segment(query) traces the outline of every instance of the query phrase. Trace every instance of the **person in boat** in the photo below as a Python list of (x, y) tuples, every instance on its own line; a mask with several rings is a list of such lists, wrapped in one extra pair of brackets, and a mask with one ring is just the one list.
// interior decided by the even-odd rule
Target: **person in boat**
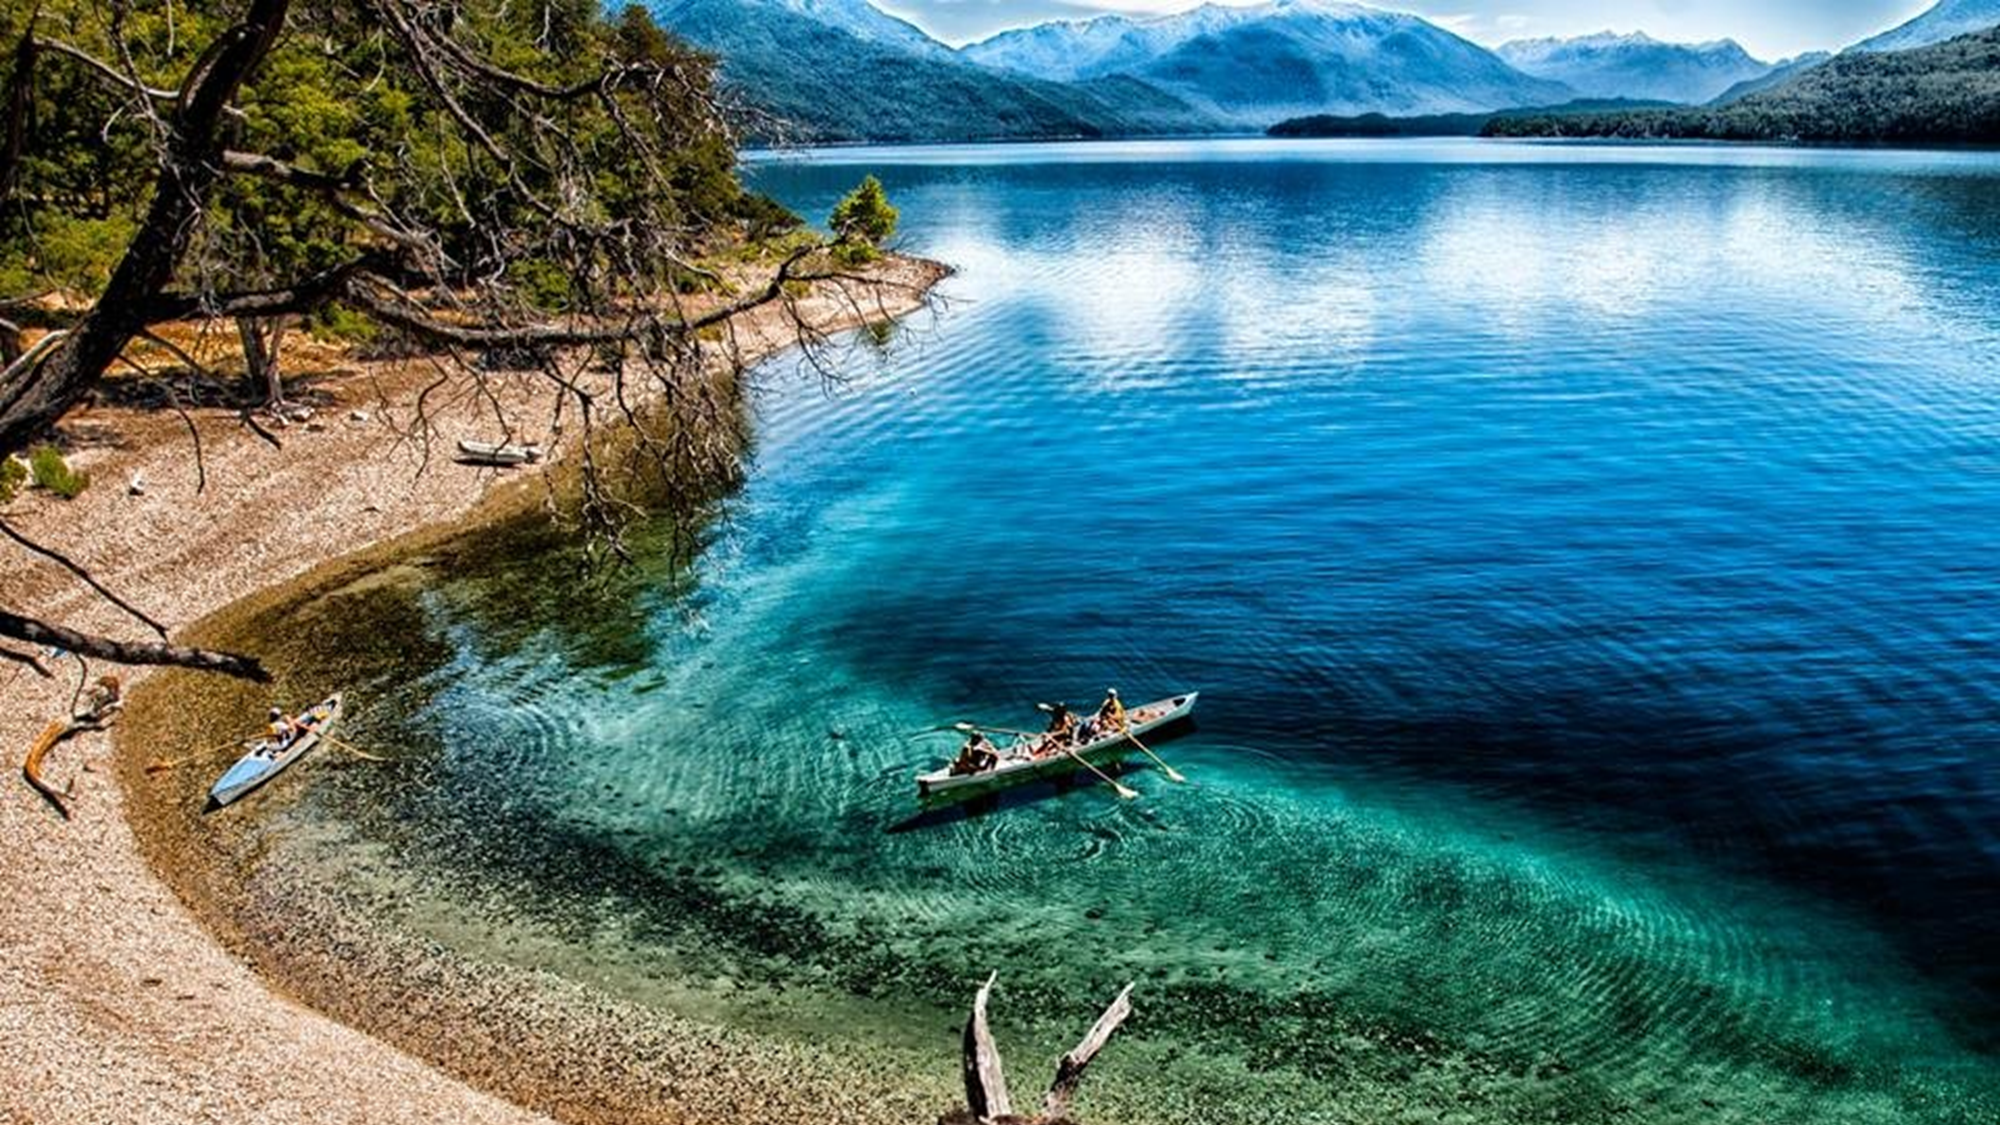
[(1065, 704), (1058, 702), (1050, 708), (1051, 720), (1038, 748), (1037, 756), (1042, 757), (1059, 752), (1074, 742), (1078, 728), (1077, 717)]
[(1095, 726), (1100, 731), (1125, 730), (1127, 723), (1126, 711), (1120, 699), (1116, 687), (1107, 688), (1107, 694), (1097, 711), (1095, 717)]
[(951, 767), (952, 776), (964, 776), (984, 772), (996, 766), (1000, 758), (997, 749), (984, 732), (976, 731), (969, 737)]
[(286, 714), (282, 708), (274, 705), (267, 710), (267, 736), (263, 749), (265, 755), (275, 757), (290, 744), (299, 732), (300, 726), (298, 720)]

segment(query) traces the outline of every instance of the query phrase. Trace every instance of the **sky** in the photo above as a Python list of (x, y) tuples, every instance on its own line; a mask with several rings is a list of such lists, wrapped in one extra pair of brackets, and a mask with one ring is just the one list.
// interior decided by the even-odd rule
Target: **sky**
[[(1373, 6), (1413, 12), (1475, 41), (1492, 45), (1514, 38), (1642, 30), (1658, 39), (1690, 42), (1732, 37), (1761, 58), (1775, 59), (1814, 49), (1837, 49), (1895, 25), (1930, 7), (1934, 0), (1373, 0)], [(897, 13), (948, 43), (959, 44), (1005, 29), (1061, 18), (1084, 18), (1113, 11), (1136, 15), (1163, 14), (1196, 6), (1197, 0), (873, 0), (878, 6)], [(1222, 3), (1245, 4), (1256, 0), (1217, 0)]]

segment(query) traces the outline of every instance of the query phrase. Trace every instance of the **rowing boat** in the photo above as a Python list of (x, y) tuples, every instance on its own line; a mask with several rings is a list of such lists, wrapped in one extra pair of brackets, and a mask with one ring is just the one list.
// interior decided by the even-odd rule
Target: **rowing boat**
[(982, 792), (1036, 780), (1048, 779), (1081, 770), (1078, 759), (1097, 767), (1118, 762), (1139, 749), (1128, 734), (1142, 736), (1188, 721), (1200, 693), (1191, 692), (1129, 709), (1126, 730), (1108, 732), (1065, 753), (1058, 749), (1041, 750), (1042, 736), (1022, 736), (1001, 751), (998, 764), (977, 772), (955, 774), (949, 766), (917, 776), (919, 796), (926, 798)]
[(540, 446), (533, 444), (503, 443), (491, 443), (459, 440), (458, 447), (464, 459), (469, 462), (499, 466), (515, 466), (539, 460), (541, 456)]
[(229, 805), (267, 782), (314, 748), (342, 714), (342, 695), (336, 693), (300, 716), (298, 721), (311, 725), (285, 742), (269, 739), (259, 741), (218, 780), (210, 791), (208, 805), (210, 810)]

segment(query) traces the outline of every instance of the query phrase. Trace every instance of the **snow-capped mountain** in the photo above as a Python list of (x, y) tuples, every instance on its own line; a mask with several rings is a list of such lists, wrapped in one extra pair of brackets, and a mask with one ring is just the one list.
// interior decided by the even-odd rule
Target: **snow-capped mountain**
[(1143, 80), (1238, 125), (1262, 127), (1286, 117), (1316, 113), (1440, 113), (1565, 102), (1576, 95), (1567, 85), (1522, 74), (1489, 51), (1415, 16), (1327, 0), (1277, 0), (1253, 7), (1204, 6), (1184, 13), (1146, 20), (1115, 16), (1056, 23), (1002, 34), (962, 49), (964, 57), (984, 65), (1041, 78), (1064, 80), (1119, 74)]
[(2000, 25), (2000, 0), (1941, 0), (1935, 6), (1904, 24), (1853, 46), (1849, 51), (1880, 52), (1906, 50), (1933, 44)]
[(1496, 49), (1499, 56), (1524, 73), (1565, 83), (1586, 97), (1647, 99), (1695, 104), (1707, 102), (1740, 83), (1760, 78), (1772, 71), (1772, 65), (1754, 58), (1731, 39), (1698, 44), (1666, 43), (1641, 33), (1619, 35), (1608, 32), (1572, 39), (1545, 38), (1513, 41)]
[(950, 57), (953, 53), (950, 48), (932, 38), (916, 26), (863, 0), (761, 0), (765, 6), (791, 12), (845, 32), (867, 42), (895, 47), (927, 57)]

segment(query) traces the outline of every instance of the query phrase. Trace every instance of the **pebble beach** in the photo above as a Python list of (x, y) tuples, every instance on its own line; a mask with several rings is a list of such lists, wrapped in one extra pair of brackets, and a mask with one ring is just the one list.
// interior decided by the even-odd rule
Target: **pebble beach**
[[(524, 1095), (505, 1081), (507, 1051), (453, 1028), (448, 1017), (503, 1003), (497, 995), (451, 981), (456, 1012), (439, 1011), (406, 1034), (449, 1039), (448, 1072), (343, 1021), (361, 1013), (313, 1007), (275, 986), (221, 940), (153, 868), (127, 785), (149, 784), (144, 765), (158, 755), (139, 723), (64, 741), (44, 764), (44, 777), (69, 796), (67, 820), (17, 777), (0, 802), (0, 843), (10, 858), (0, 884), (0, 1085), (0, 1122), (44, 1125), (161, 1122), (530, 1122), (550, 1119), (461, 1081)], [(441, 455), (456, 439), (490, 437), (494, 404), (460, 384), (440, 396), (428, 449), (390, 423), (438, 374), (428, 365), (369, 364), (306, 348), (295, 361), (315, 403), (314, 420), (279, 431), (281, 450), (241, 426), (234, 411), (193, 411), (189, 424), (170, 411), (99, 405), (76, 411), (63, 423), (72, 465), (92, 475), (92, 486), (72, 502), (30, 491), (0, 513), (25, 536), (57, 547), (166, 626), (179, 642), (204, 619), (255, 592), (294, 583), (352, 553), (443, 534), (535, 501), (537, 472), (504, 473), (454, 464)], [(139, 628), (57, 566), (12, 547), (0, 571), (8, 605), (72, 627), (123, 636)], [(873, 288), (806, 296), (799, 307), (814, 326), (829, 332), (916, 310), (945, 269), (933, 263), (894, 257), (875, 267)], [(45, 678), (24, 664), (0, 664), (0, 739), (18, 759), (47, 724), (68, 714), (82, 668), (63, 657)], [(700, 1095), (719, 1121), (754, 1119), (786, 1090), (734, 1078), (726, 1052), (680, 1071), (710, 1075)], [(522, 420), (552, 417), (553, 386), (530, 376), (490, 381), (505, 411)], [(775, 309), (737, 323), (734, 340), (751, 356), (772, 354), (795, 340)], [(591, 1120), (588, 1072), (542, 1102), (569, 1120)], [(324, 943), (297, 920), (264, 936), (334, 955), (343, 945)], [(521, 1032), (504, 1046), (536, 1048), (533, 1024), (516, 1010), (505, 1025)], [(687, 1037), (652, 1044), (662, 1054), (703, 1050), (694, 1028)], [(91, 664), (88, 677), (120, 672), (129, 695), (146, 674)], [(186, 427), (201, 432), (199, 472)], [(424, 972), (421, 953), (403, 969)]]

